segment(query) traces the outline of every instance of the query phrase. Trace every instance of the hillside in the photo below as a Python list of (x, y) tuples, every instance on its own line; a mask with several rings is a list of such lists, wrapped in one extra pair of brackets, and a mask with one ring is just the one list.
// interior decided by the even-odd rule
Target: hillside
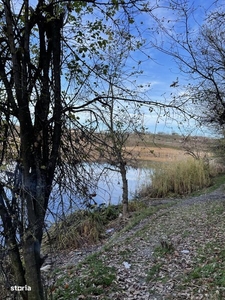
[(204, 154), (210, 155), (213, 147), (217, 142), (216, 139), (198, 136), (190, 136), (186, 137), (175, 134), (160, 134), (144, 134), (140, 136), (131, 133), (126, 145), (126, 149), (128, 152), (132, 152), (133, 156), (137, 158), (138, 160), (143, 161), (168, 162), (178, 160), (186, 159), (188, 153), (192, 152), (200, 154), (202, 156), (206, 155)]
[(146, 201), (146, 207), (132, 216), (120, 230), (111, 227), (111, 236), (106, 239), (103, 244), (77, 250), (70, 249), (70, 251), (58, 254), (51, 272), (47, 272), (47, 279), (53, 299), (75, 299), (128, 299), (132, 300), (157, 299), (225, 299), (225, 253), (224, 248), (225, 236), (224, 232), (225, 220), (225, 204), (224, 185), (212, 192), (208, 192), (199, 196), (176, 200), (166, 199), (155, 202)]

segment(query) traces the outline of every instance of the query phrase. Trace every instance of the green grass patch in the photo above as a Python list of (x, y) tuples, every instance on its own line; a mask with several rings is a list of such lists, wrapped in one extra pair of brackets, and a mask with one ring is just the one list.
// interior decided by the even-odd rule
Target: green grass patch
[(223, 185), (225, 184), (225, 174), (223, 173), (219, 173), (221, 174), (214, 175), (211, 180), (211, 185), (208, 187), (206, 187), (198, 191), (196, 191), (190, 194), (193, 196), (198, 196), (204, 193), (210, 193), (217, 189)]
[(147, 273), (146, 281), (149, 282), (152, 280), (157, 280), (158, 275), (163, 264), (161, 263), (156, 263), (156, 264), (151, 267), (151, 268)]
[(156, 257), (161, 257), (165, 256), (174, 252), (174, 248), (173, 244), (167, 241), (164, 241), (164, 240), (160, 242), (160, 245), (156, 246), (153, 252), (153, 255)]
[(195, 280), (197, 284), (201, 285), (202, 284), (206, 284), (212, 287), (225, 287), (225, 249), (223, 249), (223, 245), (213, 243), (209, 243), (204, 245), (204, 247), (200, 248), (196, 261), (195, 261), (193, 270), (188, 274), (187, 281)]
[(119, 255), (124, 259), (122, 260), (126, 259), (130, 259), (129, 258), (132, 252), (131, 250), (127, 248), (128, 249), (121, 250), (119, 253)]
[(82, 263), (76, 269), (71, 269), (65, 270), (62, 274), (62, 270), (58, 275), (56, 272), (56, 281), (54, 285), (49, 288), (52, 299), (55, 300), (61, 299), (66, 300), (76, 299), (80, 296), (85, 297), (84, 299), (92, 299), (91, 296), (96, 295), (94, 296), (104, 295), (104, 290), (111, 286), (116, 278), (116, 270), (112, 267), (106, 266), (104, 262), (100, 259), (99, 259), (97, 254), (95, 254), (90, 256)]
[(210, 192), (218, 188), (222, 185), (225, 184), (225, 174), (223, 173), (221, 174), (219, 174), (214, 177), (212, 181), (212, 186), (208, 188), (208, 192)]

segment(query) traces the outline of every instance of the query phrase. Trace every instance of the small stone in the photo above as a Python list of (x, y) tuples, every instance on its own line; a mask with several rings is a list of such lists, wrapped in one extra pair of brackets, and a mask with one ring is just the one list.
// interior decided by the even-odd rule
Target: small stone
[(181, 253), (184, 254), (189, 254), (191, 252), (188, 250), (182, 250)]

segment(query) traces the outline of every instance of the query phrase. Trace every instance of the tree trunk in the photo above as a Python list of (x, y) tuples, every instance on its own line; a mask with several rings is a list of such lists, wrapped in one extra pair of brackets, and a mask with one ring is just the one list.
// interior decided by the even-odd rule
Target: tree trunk
[(46, 299), (44, 293), (44, 291), (41, 279), (41, 275), (40, 266), (41, 268), (40, 259), (40, 243), (34, 236), (30, 235), (26, 239), (23, 246), (24, 260), (25, 268), (26, 272), (25, 276), (26, 278), (26, 282), (27, 286), (31, 287), (31, 291), (28, 291), (28, 300), (42, 300)]
[(120, 171), (122, 179), (122, 196), (123, 212), (123, 218), (126, 218), (128, 214), (128, 187), (127, 174), (126, 170), (125, 163), (121, 163), (120, 166)]
[[(6, 244), (13, 271), (13, 274), (16, 285), (23, 286), (25, 286), (26, 283), (24, 273), (24, 269), (23, 267), (21, 258), (18, 244), (16, 238), (16, 231), (13, 225), (12, 221), (12, 217), (10, 213), (8, 211), (3, 198), (7, 198), (2, 185), (0, 183), (0, 214), (3, 224), (4, 231), (3, 234), (5, 237)], [(22, 291), (21, 295), (24, 300), (27, 300), (27, 293)]]
[[(24, 275), (24, 270), (22, 264), (21, 257), (19, 251), (19, 249), (17, 243), (15, 239), (15, 235), (13, 235), (8, 239), (6, 240), (7, 246), (9, 250), (9, 254), (11, 265), (12, 266), (15, 278), (15, 285), (20, 286), (25, 286), (26, 284), (25, 278)], [(28, 299), (27, 291), (22, 291), (20, 292), (23, 299), (26, 300)]]
[(42, 174), (38, 168), (39, 167), (34, 168), (27, 177), (24, 173), (24, 182), (29, 192), (30, 193), (24, 192), (24, 197), (27, 204), (28, 222), (22, 240), (22, 250), (24, 261), (25, 277), (26, 281), (26, 285), (31, 288), (31, 291), (28, 291), (28, 300), (42, 300), (46, 299), (44, 293), (44, 291), (42, 283), (40, 267), (41, 267), (41, 259), (40, 255), (41, 243), (43, 232), (43, 227), (46, 209), (45, 204), (46, 196), (48, 199), (48, 193), (46, 192), (47, 186), (43, 169)]
[[(20, 13), (16, 16), (11, 6), (11, 0), (3, 0), (6, 25), (6, 37), (8, 49), (4, 50), (9, 58), (9, 65), (12, 70), (12, 78), (8, 75), (14, 94), (7, 93), (10, 100), (10, 109), (16, 107), (15, 116), (19, 123), (20, 148), (18, 145), (18, 158), (20, 166), (20, 184), (16, 186), (18, 199), (15, 196), (15, 210), (18, 214), (18, 223), (12, 221), (12, 211), (7, 212), (9, 205), (4, 205), (5, 199), (1, 198), (1, 185), (0, 189), (0, 215), (4, 221), (4, 230), (9, 235), (6, 229), (10, 229), (11, 238), (7, 245), (17, 281), (15, 285), (28, 286), (31, 290), (24, 294), (23, 298), (30, 300), (41, 300), (45, 299), (40, 270), (41, 265), (40, 252), (44, 221), (53, 179), (59, 153), (61, 134), (62, 101), (61, 96), (61, 29), (63, 25), (63, 13), (58, 12), (59, 4), (53, 1), (48, 5), (41, 5), (42, 1), (38, 1), (37, 8), (34, 12), (30, 7), (28, 0), (24, 0)], [(40, 50), (36, 57), (39, 61), (35, 68), (34, 58), (29, 45), (33, 29), (38, 30), (37, 37), (39, 41)], [(23, 30), (18, 33), (17, 22), (24, 24)], [(20, 225), (19, 237), (17, 242), (18, 226)], [(21, 201), (21, 205), (17, 205), (16, 201)], [(23, 247), (20, 252), (20, 243)], [(14, 232), (11, 230), (15, 224)]]

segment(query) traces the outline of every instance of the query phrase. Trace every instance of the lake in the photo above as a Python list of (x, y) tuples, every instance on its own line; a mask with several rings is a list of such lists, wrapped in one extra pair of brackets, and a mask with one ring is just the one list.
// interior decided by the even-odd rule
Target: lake
[[(109, 171), (106, 178), (102, 178), (99, 182), (98, 188), (97, 191), (97, 195), (95, 199), (97, 203), (101, 203), (104, 202), (107, 204), (117, 204), (121, 203), (122, 199), (122, 181), (119, 173), (117, 172)], [(129, 193), (129, 199), (133, 198), (135, 194), (141, 186), (145, 182), (150, 180), (150, 169), (140, 168), (132, 168), (130, 167), (127, 172), (127, 176)]]
[[(90, 201), (93, 205), (95, 201), (98, 205), (104, 203), (107, 205), (112, 204), (116, 205), (122, 202), (122, 180), (119, 173), (115, 171), (109, 170), (106, 165), (100, 165), (97, 169), (95, 165), (93, 177), (99, 178), (98, 183), (93, 192), (97, 195)], [(56, 199), (57, 195), (57, 191), (53, 197), (55, 202), (51, 202), (50, 209), (52, 213), (48, 212), (47, 221), (54, 222), (60, 220), (61, 217), (69, 214), (73, 212), (78, 209), (86, 209), (86, 205), (83, 203), (82, 199), (76, 199), (76, 195), (71, 192), (66, 195), (61, 195)], [(139, 188), (145, 183), (150, 181), (150, 175), (153, 169), (147, 168), (138, 168), (128, 167), (127, 171), (127, 175), (129, 195), (130, 200), (134, 197)], [(86, 166), (86, 171), (88, 171), (89, 166)], [(90, 172), (93, 172), (93, 169), (90, 169)]]

